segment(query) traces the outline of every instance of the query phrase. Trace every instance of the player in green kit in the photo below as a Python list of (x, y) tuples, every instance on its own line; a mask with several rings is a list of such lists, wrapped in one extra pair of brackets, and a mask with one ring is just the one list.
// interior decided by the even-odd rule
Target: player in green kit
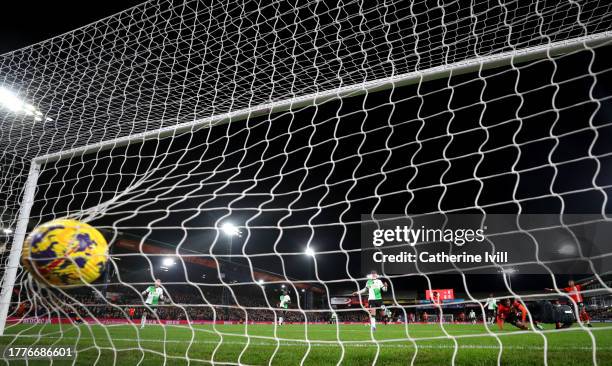
[(329, 320), (329, 324), (337, 324), (338, 322), (338, 316), (336, 312), (332, 312), (332, 313)]
[(389, 324), (388, 323), (393, 321), (393, 314), (389, 307), (385, 307), (385, 305), (382, 305), (383, 315), (383, 320), (385, 325)]
[(491, 293), (487, 299), (484, 305), (484, 306), (486, 313), (486, 322), (490, 324), (494, 324), (495, 322), (497, 311), (497, 302), (495, 298), (493, 293)]
[(354, 296), (368, 292), (368, 305), (370, 316), (370, 322), (372, 330), (376, 330), (376, 313), (378, 309), (382, 307), (382, 291), (386, 292), (387, 288), (387, 284), (380, 280), (376, 271), (374, 269), (368, 277), (368, 279), (365, 286), (362, 290), (354, 292), (353, 295)]
[(285, 311), (287, 308), (288, 310), (288, 305), (291, 301), (287, 291), (286, 290), (282, 290), (281, 295), (279, 299), (279, 308), (284, 309), (281, 313), (279, 318), (278, 319), (278, 325), (282, 325), (284, 323), (284, 319)]
[[(149, 286), (146, 290), (141, 293), (147, 296), (145, 300), (146, 307), (156, 314), (156, 308), (159, 303), (159, 301), (163, 299), (163, 290), (161, 287), (161, 281), (156, 278), (154, 286)], [(147, 309), (144, 309), (141, 320), (141, 329), (145, 327), (146, 321)]]

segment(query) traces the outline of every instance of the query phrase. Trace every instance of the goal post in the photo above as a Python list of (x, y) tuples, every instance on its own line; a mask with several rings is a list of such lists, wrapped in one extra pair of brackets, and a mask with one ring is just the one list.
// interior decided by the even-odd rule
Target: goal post
[(36, 185), (40, 169), (40, 165), (35, 160), (30, 163), (30, 168), (26, 182), (22, 200), (21, 202), (17, 224), (12, 243), (10, 247), (8, 260), (5, 266), (2, 281), (2, 287), (0, 291), (0, 335), (4, 334), (8, 312), (13, 294), (13, 290), (16, 279), (17, 272), (20, 267), (20, 263), (22, 247), (28, 230), (28, 223), (36, 189)]
[(556, 56), (607, 44), (612, 40), (612, 30), (599, 33), (527, 48), (486, 56), (468, 59), (454, 63), (365, 82), (288, 99), (255, 106), (177, 125), (106, 141), (68, 150), (36, 157), (33, 162), (41, 164), (97, 151), (103, 151), (110, 148), (123, 146), (132, 142), (141, 142), (153, 138), (160, 138), (195, 129), (225, 123), (236, 122), (249, 118), (286, 111), (292, 109), (319, 104), (332, 99), (342, 98), (360, 95), (366, 92), (373, 92), (435, 80), (453, 75), (459, 75), (474, 72)]

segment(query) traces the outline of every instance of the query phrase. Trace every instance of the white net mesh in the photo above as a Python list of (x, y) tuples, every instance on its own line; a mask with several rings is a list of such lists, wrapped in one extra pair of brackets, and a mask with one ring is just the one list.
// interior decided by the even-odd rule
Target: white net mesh
[[(582, 289), (593, 318), (606, 319), (611, 299), (605, 269), (611, 247), (588, 253), (563, 253), (566, 257), (542, 258), (548, 244), (533, 234), (533, 251), (525, 256), (545, 273), (513, 285), (511, 275), (478, 277), (457, 268), (443, 272), (419, 268), (409, 273), (380, 273), (390, 287), (383, 299), (395, 324), (376, 333), (358, 323), (369, 321), (366, 309), (351, 292), (362, 289), (367, 277), (361, 265), (360, 228), (380, 214), (415, 216), (430, 214), (546, 213), (561, 219), (568, 213), (590, 214), (607, 224), (612, 127), (609, 118), (612, 73), (609, 64), (612, 5), (604, 1), (340, 2), (184, 2), (150, 1), (119, 14), (30, 47), (0, 56), (0, 84), (37, 110), (0, 108), (0, 228), (0, 239), (8, 249), (21, 245), (26, 231), (60, 216), (83, 220), (103, 231), (111, 246), (111, 258), (102, 278), (92, 285), (68, 289), (44, 288), (21, 270), (12, 289), (10, 250), (3, 251), (4, 299), (11, 298), (3, 345), (71, 345), (78, 349), (78, 364), (165, 364), (169, 363), (292, 364), (386, 364), (497, 363), (514, 364), (564, 362), (606, 364), (611, 356), (612, 332), (605, 324), (591, 329), (583, 322), (569, 330), (539, 329), (504, 333), (483, 324), (484, 302), (494, 288), (498, 298), (517, 296), (524, 301), (545, 299), (544, 286), (575, 308), (551, 267), (568, 260), (585, 262), (595, 283)], [(437, 307), (422, 299), (425, 289), (452, 288), (463, 300)], [(142, 291), (160, 277), (165, 299), (154, 314), (144, 302)], [(287, 290), (292, 301), (288, 310), (279, 310), (280, 293)], [(34, 159), (41, 169), (31, 174), (28, 194), (27, 174)], [(147, 327), (140, 329), (143, 312), (149, 311)], [(470, 308), (478, 319), (471, 327)]]

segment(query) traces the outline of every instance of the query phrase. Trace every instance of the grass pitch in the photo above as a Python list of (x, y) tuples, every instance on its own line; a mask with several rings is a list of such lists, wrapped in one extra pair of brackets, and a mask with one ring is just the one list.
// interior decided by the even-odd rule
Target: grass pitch
[[(335, 365), (340, 362), (346, 365), (410, 365), (450, 365), (454, 359), (456, 365), (496, 365), (499, 357), (502, 365), (543, 365), (545, 357), (549, 365), (593, 365), (593, 343), (596, 349), (595, 355), (598, 365), (612, 365), (612, 326), (596, 325), (590, 333), (575, 325), (570, 329), (557, 331), (548, 326), (543, 333), (520, 331), (509, 326), (502, 332), (489, 328), (498, 337), (488, 334), (484, 324), (464, 325), (450, 324), (443, 327), (437, 324), (379, 325), (377, 331), (372, 334), (366, 325), (285, 325), (278, 327), (271, 325), (209, 325), (197, 326), (149, 325), (142, 330), (136, 325), (114, 325), (110, 326), (88, 325), (19, 325), (9, 326), (0, 341), (1, 345), (75, 345), (78, 354), (76, 360), (54, 360), (53, 365), (191, 365), (211, 364), (288, 365)], [(48, 360), (29, 361), (28, 365), (50, 364)], [(27, 364), (23, 361), (11, 361), (10, 364)]]

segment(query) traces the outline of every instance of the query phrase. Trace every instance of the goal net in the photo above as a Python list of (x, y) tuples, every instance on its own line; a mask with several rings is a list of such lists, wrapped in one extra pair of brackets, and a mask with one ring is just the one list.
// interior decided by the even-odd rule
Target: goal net
[[(0, 231), (2, 286), (0, 313), (3, 352), (12, 347), (72, 346), (77, 364), (225, 363), (230, 364), (375, 364), (436, 364), (477, 361), (520, 365), (526, 358), (542, 363), (568, 361), (563, 350), (573, 350), (571, 362), (597, 364), (610, 356), (612, 329), (606, 325), (610, 312), (610, 199), (612, 159), (612, 71), (610, 67), (612, 8), (606, 1), (371, 1), (173, 2), (159, 0), (146, 3), (65, 34), (0, 56)], [(69, 217), (99, 228), (109, 243), (109, 260), (100, 278), (88, 285), (59, 288), (41, 284), (19, 265), (24, 238), (33, 228), (50, 220)], [(518, 302), (529, 310), (522, 329), (512, 333), (510, 321), (499, 332), (487, 303)], [(532, 315), (535, 303), (569, 308), (577, 322), (565, 330)], [(384, 285), (376, 331), (371, 326), (368, 284), (374, 269)], [(147, 303), (145, 290), (159, 278), (163, 295), (155, 310)], [(420, 229), (434, 236), (407, 240)], [(473, 243), (478, 230), (484, 230), (480, 243)]]

